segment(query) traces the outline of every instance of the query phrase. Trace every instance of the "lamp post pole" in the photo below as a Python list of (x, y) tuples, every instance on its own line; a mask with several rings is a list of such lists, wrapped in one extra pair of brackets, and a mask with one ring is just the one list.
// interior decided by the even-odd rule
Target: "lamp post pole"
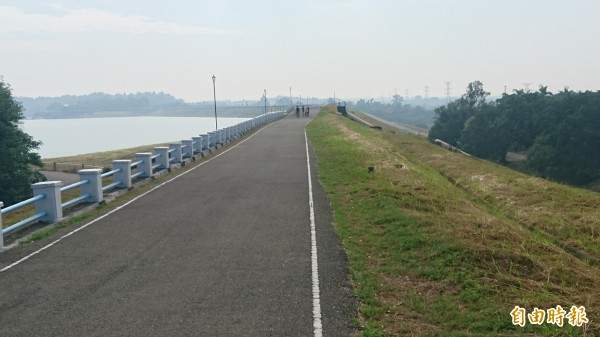
[(264, 89), (264, 112), (266, 115), (267, 111), (267, 102), (266, 89)]
[(215, 75), (213, 74), (212, 78), (213, 84), (214, 106), (215, 122), (215, 131), (219, 130), (218, 129), (217, 115), (216, 98), (216, 87), (215, 83), (216, 79)]

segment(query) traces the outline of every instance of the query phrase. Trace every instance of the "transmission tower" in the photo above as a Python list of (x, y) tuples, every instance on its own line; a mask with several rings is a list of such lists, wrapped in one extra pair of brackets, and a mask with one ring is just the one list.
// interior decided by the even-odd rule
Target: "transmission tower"
[(429, 86), (427, 85), (424, 87), (425, 91), (425, 99), (428, 99), (429, 95)]
[(451, 82), (449, 81), (447, 81), (445, 82), (446, 86), (446, 93), (447, 103), (451, 102), (450, 101), (451, 91)]

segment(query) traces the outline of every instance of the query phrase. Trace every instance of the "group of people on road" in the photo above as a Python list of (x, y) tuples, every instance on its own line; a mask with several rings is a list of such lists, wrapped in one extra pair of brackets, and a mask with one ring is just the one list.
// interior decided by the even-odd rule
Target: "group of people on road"
[[(302, 109), (302, 114), (304, 117), (308, 117), (309, 116), (310, 108), (307, 106), (302, 106), (301, 111)], [(296, 117), (300, 117), (300, 107), (298, 106), (296, 106)]]

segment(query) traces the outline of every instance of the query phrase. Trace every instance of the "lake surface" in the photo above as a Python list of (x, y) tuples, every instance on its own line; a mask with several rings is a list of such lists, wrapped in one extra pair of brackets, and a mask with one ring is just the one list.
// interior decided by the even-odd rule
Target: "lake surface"
[[(113, 150), (146, 145), (179, 141), (215, 130), (215, 118), (199, 117), (121, 117), (119, 118), (92, 118), (70, 119), (47, 119), (23, 120), (22, 129), (36, 139), (44, 142), (38, 151), (42, 158), (50, 158)], [(246, 120), (248, 118), (218, 118), (218, 124), (219, 128), (231, 126)]]

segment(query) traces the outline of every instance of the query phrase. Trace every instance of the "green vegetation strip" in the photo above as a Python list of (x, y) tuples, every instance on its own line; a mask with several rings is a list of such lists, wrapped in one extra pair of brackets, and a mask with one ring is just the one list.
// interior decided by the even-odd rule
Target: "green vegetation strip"
[[(512, 172), (505, 177), (507, 170), (496, 165), (445, 151), (416, 136), (368, 129), (334, 113), (334, 107), (327, 107), (307, 128), (309, 139), (317, 154), (320, 180), (328, 194), (333, 207), (337, 229), (347, 252), (360, 311), (357, 323), (363, 336), (516, 336), (537, 334), (551, 336), (575, 335), (600, 336), (600, 316), (594, 309), (600, 307), (600, 271), (597, 266), (566, 251), (547, 237), (529, 229), (513, 215), (511, 204), (524, 202), (535, 219), (551, 216), (565, 211), (546, 207), (536, 212), (531, 196), (544, 200), (554, 196), (556, 189), (577, 199), (580, 191), (537, 180), (525, 185), (529, 177)], [(531, 312), (535, 307), (545, 310), (560, 305), (568, 311), (572, 305), (585, 306), (590, 324), (577, 328), (565, 322), (562, 328), (552, 324), (514, 326), (509, 312), (517, 305)], [(510, 185), (511, 203), (502, 198), (493, 198), (472, 186), (482, 186), (479, 179), (466, 179), (483, 167), (488, 173)], [(441, 157), (448, 159), (446, 165), (461, 168), (450, 171), (436, 166)], [(571, 209), (577, 214), (586, 211)], [(375, 172), (369, 173), (368, 167), (373, 167)]]

